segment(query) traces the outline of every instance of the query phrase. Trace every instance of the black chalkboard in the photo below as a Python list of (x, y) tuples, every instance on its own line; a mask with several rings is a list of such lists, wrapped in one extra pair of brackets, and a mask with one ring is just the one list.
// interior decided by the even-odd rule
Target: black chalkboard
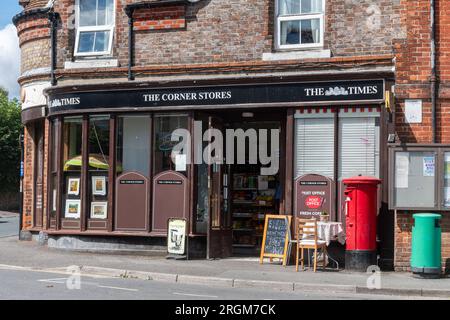
[(282, 258), (284, 262), (286, 255), (286, 251), (289, 239), (288, 232), (290, 227), (291, 217), (283, 215), (266, 215), (266, 219), (264, 231), (262, 247), (261, 254), (261, 264), (264, 257), (274, 258), (275, 257)]
[(272, 219), (268, 219), (268, 224), (266, 234), (266, 238), (264, 250), (265, 254), (270, 254), (283, 255), (284, 253), (287, 229), (287, 224), (285, 219)]

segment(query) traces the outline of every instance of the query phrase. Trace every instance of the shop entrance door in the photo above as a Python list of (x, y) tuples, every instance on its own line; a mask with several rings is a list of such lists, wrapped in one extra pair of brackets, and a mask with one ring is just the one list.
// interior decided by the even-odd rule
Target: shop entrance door
[[(229, 178), (225, 168), (224, 151), (222, 145), (222, 150), (214, 150), (208, 163), (208, 178), (209, 212), (207, 234), (207, 259), (222, 258), (231, 256), (232, 252), (232, 235), (230, 219), (227, 206), (228, 192), (228, 184)], [(208, 129), (215, 129), (223, 132), (223, 125), (222, 120), (216, 117), (208, 116)], [(213, 134), (210, 130), (209, 141), (214, 140)]]

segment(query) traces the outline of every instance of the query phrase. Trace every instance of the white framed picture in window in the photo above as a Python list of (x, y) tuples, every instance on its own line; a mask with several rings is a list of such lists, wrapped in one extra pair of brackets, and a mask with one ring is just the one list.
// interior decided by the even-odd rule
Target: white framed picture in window
[(93, 202), (91, 203), (91, 207), (90, 218), (93, 219), (106, 219), (107, 217), (107, 202)]
[(105, 196), (106, 194), (106, 177), (102, 176), (93, 176), (92, 179), (92, 194), (94, 195)]
[(66, 199), (65, 212), (65, 218), (78, 219), (80, 218), (81, 206), (81, 201), (79, 200)]
[(78, 196), (80, 192), (80, 178), (69, 178), (68, 181), (68, 189), (67, 194), (70, 195)]

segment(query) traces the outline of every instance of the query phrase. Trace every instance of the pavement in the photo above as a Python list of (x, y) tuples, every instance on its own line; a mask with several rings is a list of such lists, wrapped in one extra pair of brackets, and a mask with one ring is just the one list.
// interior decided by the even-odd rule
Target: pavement
[(295, 266), (282, 267), (278, 262), (260, 264), (257, 258), (233, 258), (217, 260), (169, 260), (159, 257), (117, 255), (61, 251), (42, 246), (34, 242), (21, 242), (15, 237), (0, 238), (0, 271), (42, 272), (51, 274), (68, 275), (67, 267), (74, 265), (80, 268), (82, 276), (104, 277), (117, 279), (152, 280), (170, 285), (199, 286), (210, 288), (231, 289), (282, 292), (288, 292), (294, 294), (315, 293), (339, 295), (358, 294), (375, 296), (388, 295), (399, 297), (436, 297), (450, 299), (450, 278), (432, 279), (417, 279), (412, 277), (410, 273), (383, 272), (374, 274), (340, 271), (329, 269), (315, 273), (310, 270), (295, 272)]
[(5, 237), (14, 236), (18, 234), (19, 226), (19, 214), (15, 213), (0, 211), (0, 238)]

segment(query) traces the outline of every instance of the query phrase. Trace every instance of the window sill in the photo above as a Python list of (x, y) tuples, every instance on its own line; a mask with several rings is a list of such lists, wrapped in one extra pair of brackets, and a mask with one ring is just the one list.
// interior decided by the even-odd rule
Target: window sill
[(267, 53), (263, 53), (262, 59), (265, 61), (286, 60), (293, 60), (310, 59), (327, 58), (331, 58), (331, 50), (327, 49), (328, 50), (320, 49), (312, 49), (314, 50), (292, 51), (283, 52)]
[(117, 59), (86, 59), (84, 60), (80, 60), (72, 62), (73, 61), (66, 61), (64, 65), (65, 70), (66, 69), (70, 69), (91, 68), (101, 68), (116, 67), (120, 66)]

